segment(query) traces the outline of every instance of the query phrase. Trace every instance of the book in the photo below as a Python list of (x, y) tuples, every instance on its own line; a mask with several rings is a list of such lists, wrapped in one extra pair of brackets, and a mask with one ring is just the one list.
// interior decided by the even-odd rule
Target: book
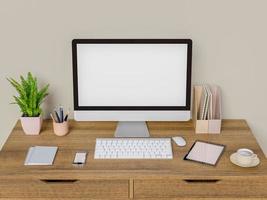
[(206, 94), (206, 101), (204, 105), (204, 112), (202, 120), (207, 120), (207, 116), (209, 107), (209, 103), (210, 99), (209, 89), (207, 85), (204, 86), (204, 87)]
[(205, 111), (207, 102), (207, 91), (205, 86), (203, 86), (201, 99), (200, 104), (200, 110), (199, 114), (200, 112), (200, 116), (199, 118), (200, 120), (204, 120), (205, 115)]
[(44, 146), (33, 146), (35, 147), (30, 147), (27, 154), (24, 164), (25, 165), (52, 165), (58, 149), (58, 147)]

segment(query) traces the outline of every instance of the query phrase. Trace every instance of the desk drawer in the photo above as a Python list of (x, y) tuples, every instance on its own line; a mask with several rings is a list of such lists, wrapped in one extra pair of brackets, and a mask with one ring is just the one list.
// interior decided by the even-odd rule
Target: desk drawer
[(134, 198), (144, 198), (148, 197), (155, 198), (161, 198), (190, 197), (247, 197), (251, 196), (256, 197), (267, 197), (267, 179), (259, 177), (249, 178), (244, 177), (240, 178), (233, 177), (225, 179), (186, 179), (176, 180), (172, 179), (152, 180), (134, 180)]
[(0, 198), (49, 198), (47, 199), (56, 198), (81, 198), (104, 199), (124, 199), (128, 198), (128, 180), (77, 180), (73, 179), (69, 180), (61, 180), (57, 179), (55, 180), (51, 179), (35, 180), (27, 180), (21, 179), (17, 180), (13, 179), (8, 179), (4, 180), (0, 180)]

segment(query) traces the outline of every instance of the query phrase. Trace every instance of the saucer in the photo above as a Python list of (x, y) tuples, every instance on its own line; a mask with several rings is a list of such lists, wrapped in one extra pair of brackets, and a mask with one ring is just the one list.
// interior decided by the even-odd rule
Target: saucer
[(238, 162), (236, 158), (237, 154), (238, 153), (233, 153), (230, 157), (230, 161), (234, 164), (241, 167), (253, 167), (257, 166), (260, 162), (259, 158), (258, 157), (254, 159), (252, 163), (248, 165), (242, 164)]

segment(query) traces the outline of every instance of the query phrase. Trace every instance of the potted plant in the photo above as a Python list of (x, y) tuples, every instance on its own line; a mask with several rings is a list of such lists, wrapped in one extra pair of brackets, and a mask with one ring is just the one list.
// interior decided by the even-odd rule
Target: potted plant
[(29, 72), (26, 78), (22, 76), (20, 76), (20, 83), (12, 78), (9, 78), (8, 80), (18, 93), (18, 96), (13, 96), (15, 101), (11, 104), (16, 104), (19, 106), (22, 113), (21, 120), (22, 128), (26, 135), (38, 135), (40, 132), (42, 124), (42, 115), (41, 117), (42, 112), (41, 105), (43, 101), (48, 94), (48, 89), (49, 85), (47, 85), (39, 90), (38, 87), (37, 82), (37, 78), (35, 77)]

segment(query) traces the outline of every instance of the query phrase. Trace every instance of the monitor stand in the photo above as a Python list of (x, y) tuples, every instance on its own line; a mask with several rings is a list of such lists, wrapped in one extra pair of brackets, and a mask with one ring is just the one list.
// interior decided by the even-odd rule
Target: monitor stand
[(115, 137), (148, 137), (150, 136), (149, 133), (146, 123), (147, 122), (118, 122), (117, 127), (115, 133)]

